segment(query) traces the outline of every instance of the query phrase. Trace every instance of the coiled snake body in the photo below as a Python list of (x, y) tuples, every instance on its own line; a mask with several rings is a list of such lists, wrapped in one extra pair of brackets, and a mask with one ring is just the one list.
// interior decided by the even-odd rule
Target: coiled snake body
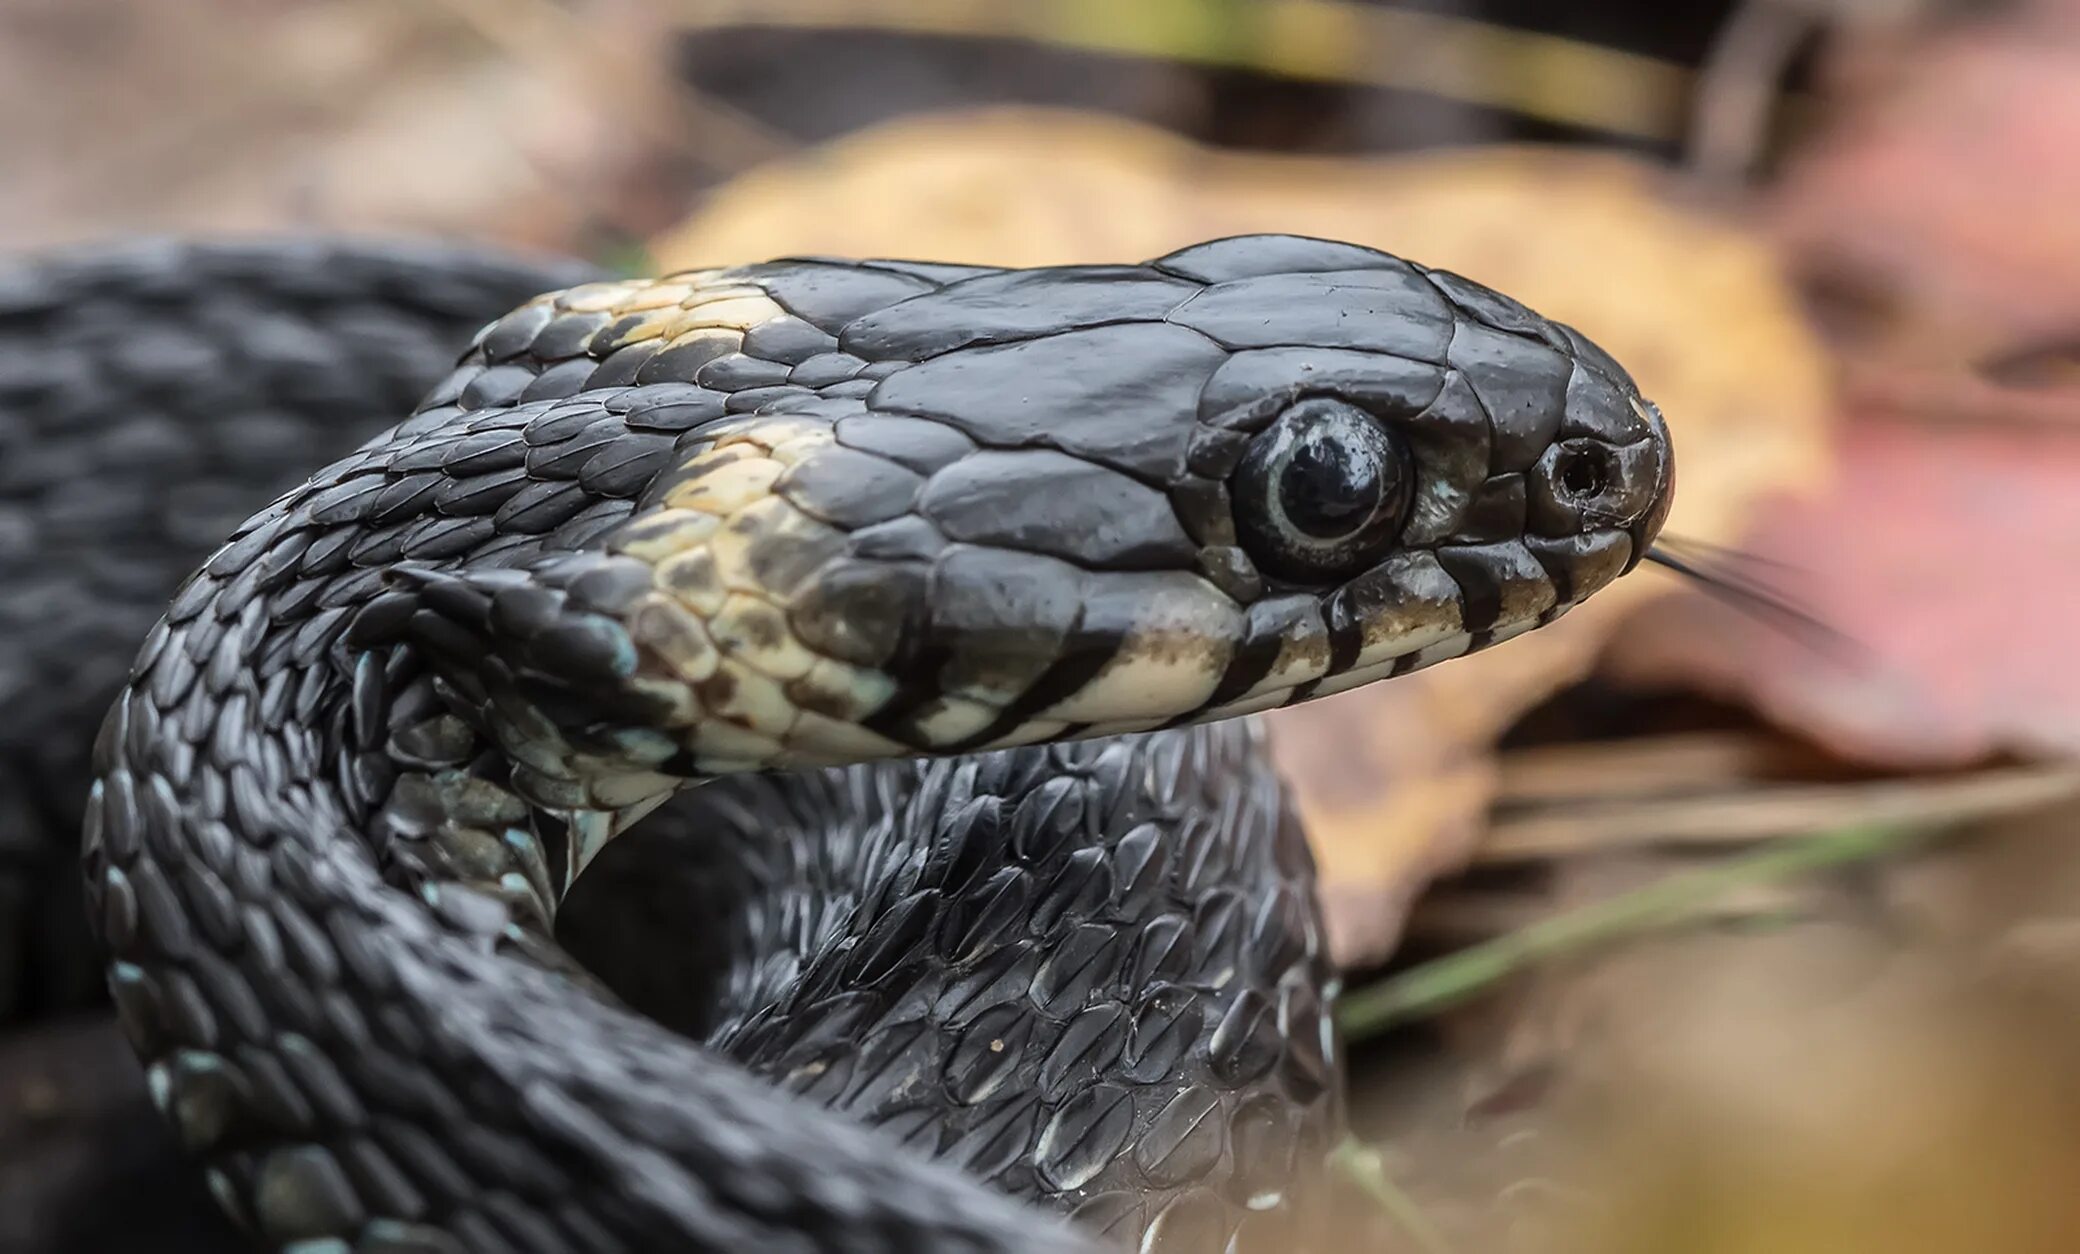
[(1030, 270), (810, 259), (572, 288), (533, 300), (489, 326), (414, 414), (254, 514), (174, 595), (101, 730), (84, 838), (89, 919), (109, 951), (108, 985), (158, 1101), (227, 1208), (272, 1248), (291, 1250), (861, 1250), (1246, 1249), (1282, 1241), (1341, 1119), (1332, 996), (1304, 845), (1247, 723), (1214, 721), (1320, 696), (1462, 654), (1548, 622), (1638, 562), (1665, 515), (1673, 474), (1665, 428), (1619, 367), (1579, 335), (1469, 281), (1346, 244), (1269, 235), (1212, 242), (1145, 265)]

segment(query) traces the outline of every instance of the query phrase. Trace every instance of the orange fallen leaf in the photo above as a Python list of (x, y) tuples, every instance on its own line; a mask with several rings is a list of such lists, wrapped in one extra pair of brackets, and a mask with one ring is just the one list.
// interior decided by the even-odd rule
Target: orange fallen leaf
[[(796, 253), (897, 256), (1016, 265), (1140, 260), (1209, 238), (1255, 231), (1292, 231), (1373, 245), (1486, 282), (1582, 329), (1621, 359), (1666, 411), (1676, 436), (1682, 484), (1669, 529), (1706, 540), (1731, 537), (1758, 491), (1811, 484), (1825, 470), (1826, 370), (1765, 247), (1740, 228), (1673, 206), (1653, 168), (1619, 157), (1526, 148), (1479, 149), (1392, 160), (1301, 158), (1218, 153), (1135, 123), (1058, 111), (1002, 110), (897, 122), (742, 176), (652, 250), (665, 267), (692, 267)], [(1482, 831), (1493, 786), (1492, 741), (1524, 711), (1589, 668), (1602, 637), (1625, 611), (1668, 590), (1667, 582), (1648, 574), (1626, 581), (1562, 622), (1479, 656), (1273, 716), (1277, 747), (1316, 843), (1335, 953), (1348, 963), (1381, 957), (1396, 941), (1406, 904), (1429, 878), (1459, 862)]]

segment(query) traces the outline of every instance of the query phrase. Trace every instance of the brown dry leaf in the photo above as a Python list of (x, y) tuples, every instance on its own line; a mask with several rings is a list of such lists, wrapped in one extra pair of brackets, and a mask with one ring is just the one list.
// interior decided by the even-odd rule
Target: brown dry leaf
[(1794, 948), (1782, 961), (1704, 973), (1689, 984), (1663, 983), (1657, 999), (1669, 1013), (1635, 1025), (1623, 1043), (1602, 1050), (1601, 1115), (1576, 1130), (1587, 1187), (1606, 1205), (1557, 1247), (1601, 1254), (1704, 1250), (1727, 1254), (2062, 1254), (2080, 1245), (2080, 1205), (2070, 1183), (2080, 1156), (2080, 1091), (2072, 1080), (2072, 1003), (2006, 996), (1933, 959), (1905, 964), (1860, 991), (1804, 990), (1805, 955)]
[[(1837, 1254), (2063, 1250), (2073, 1245), (2014, 1243), (1951, 1226), (1992, 1212), (1994, 1225), (2070, 1223), (2072, 1128), (2071, 1058), (2080, 882), (2057, 836), (2073, 830), (2071, 806), (2060, 812), (1975, 827), (1971, 840), (1924, 847), (1908, 858), (1755, 890), (1752, 903), (1779, 912), (1771, 927), (1686, 926), (1526, 972), (1443, 1017), (1445, 1072), (1422, 1082), (1456, 1129), (1480, 1130), (1499, 1108), (1533, 1150), (1517, 1169), (1579, 1202), (1535, 1215), (1525, 1242), (1463, 1239), (1460, 1250)], [(1555, 863), (1549, 893), (1553, 910), (1577, 908), (1658, 880), (1691, 860), (1623, 854)], [(1430, 1134), (1398, 1109), (1382, 1118), (1397, 1144)], [(1991, 1158), (1951, 1170), (1961, 1146)]]
[(2080, 588), (2070, 576), (2080, 568), (2080, 432), (1999, 423), (1976, 428), (1936, 427), (1865, 417), (1839, 429), (1839, 476), (1825, 495), (1770, 510), (1742, 547), (1787, 564), (1779, 580), (1809, 611), (1856, 643), (1849, 654), (1814, 648), (1811, 639), (1757, 624), (1720, 605), (1687, 595), (1625, 629), (1604, 666), (1614, 680), (1636, 686), (1693, 685), (1744, 704), (1845, 756), (1884, 766), (1923, 769), (1971, 763), (2001, 752), (2080, 755), (2080, 668), (2073, 657), (2072, 626), (2080, 621)]
[[(1522, 148), (1479, 149), (1406, 159), (1364, 161), (1221, 154), (1136, 124), (1060, 111), (1005, 110), (896, 122), (738, 179), (654, 250), (666, 267), (710, 265), (789, 254), (894, 255), (1014, 265), (1141, 260), (1208, 238), (1262, 230), (1345, 238), (1460, 271), (1578, 326), (1624, 361), (1675, 428), (1682, 482), (1670, 530), (1707, 540), (1733, 535), (1757, 491), (1809, 485), (1825, 470), (1826, 370), (1764, 248), (1741, 230), (1670, 205), (1653, 170), (1624, 158)], [(1317, 843), (1336, 953), (1348, 963), (1379, 957), (1395, 942), (1406, 903), (1430, 876), (1458, 862), (1481, 830), (1494, 781), (1488, 746), (1522, 712), (1586, 669), (1600, 640), (1621, 613), (1666, 590), (1663, 581), (1647, 575), (1627, 581), (1559, 624), (1465, 661), (1275, 716), (1279, 749)]]
[(1848, 44), (1838, 61), (1843, 88), (1826, 129), (1792, 163), (1771, 196), (1770, 223), (1850, 352), (1846, 381), (1855, 398), (1921, 413), (1976, 413), (2080, 421), (2080, 387), (2009, 386), (1983, 376), (1984, 367), (2052, 347), (2053, 364), (2069, 374), (2080, 335), (2080, 234), (2073, 209), (2080, 193), (2080, 42), (2073, 35), (2080, 8), (2073, 0), (2032, 0), (1975, 23), (1945, 25), (1906, 46)]

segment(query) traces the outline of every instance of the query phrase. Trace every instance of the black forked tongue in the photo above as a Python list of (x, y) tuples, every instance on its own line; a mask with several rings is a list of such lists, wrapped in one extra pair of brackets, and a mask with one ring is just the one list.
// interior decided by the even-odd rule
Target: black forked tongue
[(1644, 559), (1686, 578), (1708, 596), (1784, 633), (1791, 638), (1845, 663), (1861, 660), (1865, 653), (1859, 643), (1756, 576), (1757, 567), (1783, 568), (1784, 564), (1757, 554), (1663, 534), (1650, 549)]

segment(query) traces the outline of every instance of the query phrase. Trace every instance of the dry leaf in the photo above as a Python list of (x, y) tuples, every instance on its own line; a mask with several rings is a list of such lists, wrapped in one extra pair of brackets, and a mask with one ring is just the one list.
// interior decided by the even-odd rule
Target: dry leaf
[[(1810, 484), (1822, 470), (1827, 392), (1824, 368), (1765, 249), (1741, 230), (1670, 206), (1652, 169), (1622, 158), (1523, 148), (1482, 149), (1387, 161), (1220, 154), (1136, 124), (1059, 111), (1005, 110), (894, 123), (740, 178), (654, 250), (666, 267), (691, 267), (790, 254), (893, 255), (1014, 265), (1141, 260), (1208, 238), (1262, 230), (1347, 238), (1461, 272), (1578, 326), (1621, 359), (1665, 410), (1676, 433), (1681, 488), (1669, 529), (1707, 540), (1732, 535), (1758, 490)], [(1650, 574), (1626, 581), (1562, 623), (1468, 660), (1274, 716), (1279, 749), (1317, 843), (1336, 953), (1347, 962), (1379, 957), (1394, 944), (1406, 903), (1429, 877), (1459, 861), (1482, 829), (1494, 775), (1488, 746), (1522, 712), (1585, 670), (1612, 621), (1667, 586)]]
[(2073, 1084), (2071, 1006), (2004, 997), (1935, 961), (1907, 965), (1862, 990), (1786, 998), (1781, 990), (1803, 986), (1810, 948), (1794, 948), (1783, 961), (1659, 990), (1670, 1013), (1607, 1054), (1602, 1118), (1578, 1130), (1591, 1190), (1608, 1205), (1557, 1248), (1606, 1254), (1701, 1250), (1725, 1254), (2062, 1254), (2080, 1244), (2080, 1206), (2070, 1182), (2080, 1159), (2080, 1089)]
[[(2071, 0), (2035, 0), (1978, 23), (1943, 26), (1910, 47), (1882, 46), (1861, 57), (1871, 68), (1849, 76), (1829, 124), (1789, 167), (1772, 195), (1771, 224), (1849, 351), (1846, 380), (1853, 395), (1866, 402), (1918, 412), (1997, 414), (2080, 422), (2080, 387), (2009, 386), (1984, 371), (2017, 354), (2032, 358), (2048, 345), (2067, 376), (2080, 340), (2080, 235), (2073, 210), (2080, 187), (2080, 42), (2073, 33), (2080, 7)], [(1845, 57), (1859, 60), (1853, 40)]]
[(2080, 587), (2069, 575), (2080, 568), (2080, 432), (2014, 425), (1955, 428), (1863, 418), (1841, 428), (1838, 478), (1826, 495), (1769, 510), (1742, 546), (1789, 565), (1780, 579), (1805, 607), (1855, 643), (1846, 656), (1687, 595), (1625, 629), (1603, 666), (1616, 681), (1636, 686), (1695, 686), (1741, 703), (1843, 755), (1880, 765), (1921, 769), (1970, 763), (2002, 751), (2080, 754), (2080, 668), (2073, 657), (2073, 625), (2080, 622)]

